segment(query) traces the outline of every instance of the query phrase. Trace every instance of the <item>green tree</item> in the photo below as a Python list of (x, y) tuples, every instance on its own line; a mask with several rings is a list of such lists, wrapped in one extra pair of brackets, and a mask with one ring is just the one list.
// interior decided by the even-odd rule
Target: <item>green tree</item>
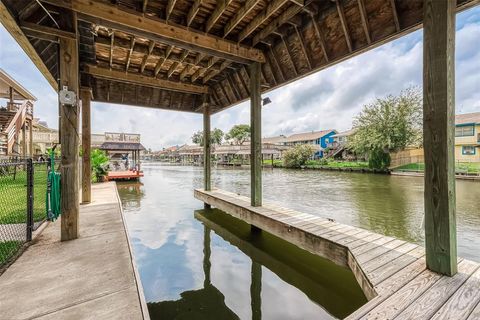
[(283, 158), (284, 166), (288, 168), (298, 168), (302, 166), (312, 157), (315, 152), (314, 146), (309, 144), (305, 144), (301, 145), (296, 145), (292, 148), (284, 152)]
[(390, 152), (401, 150), (408, 146), (419, 146), (422, 142), (422, 95), (419, 87), (411, 87), (401, 92), (398, 96), (390, 95), (382, 99), (376, 99), (371, 105), (365, 105), (360, 113), (353, 122), (353, 127), (357, 130), (347, 146), (358, 154), (367, 155), (369, 160), (369, 167), (383, 169), (388, 167), (390, 163)]
[[(223, 142), (224, 133), (221, 129), (215, 128), (210, 133), (210, 140), (211, 144), (215, 145), (219, 145)], [(199, 144), (197, 145), (203, 146), (203, 131), (199, 131), (195, 133), (194, 133), (191, 139), (194, 144)]]
[(91, 152), (91, 164), (94, 175), (92, 178), (93, 179), (98, 182), (102, 181), (105, 176), (107, 175), (108, 171), (108, 165), (109, 159), (105, 152), (103, 150), (97, 149), (93, 149)]
[(227, 141), (228, 140), (232, 140), (235, 144), (240, 145), (242, 145), (250, 136), (251, 130), (249, 125), (245, 124), (241, 124), (237, 125), (234, 125), (230, 130), (225, 137)]

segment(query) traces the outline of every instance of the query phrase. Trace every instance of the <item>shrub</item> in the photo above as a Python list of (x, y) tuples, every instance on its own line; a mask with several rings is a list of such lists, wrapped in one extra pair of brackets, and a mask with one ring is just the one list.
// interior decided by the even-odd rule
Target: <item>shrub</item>
[(315, 151), (314, 147), (311, 145), (296, 145), (296, 146), (286, 151), (283, 156), (284, 166), (288, 168), (298, 168), (306, 164), (307, 161), (311, 158)]
[(375, 169), (387, 169), (390, 165), (391, 159), (390, 154), (384, 151), (379, 149), (376, 149), (369, 152), (369, 156), (368, 163), (370, 168)]
[(93, 149), (91, 153), (91, 164), (94, 175), (95, 176), (91, 177), (96, 179), (94, 180), (98, 182), (103, 181), (103, 177), (107, 176), (108, 170), (108, 165), (109, 159), (105, 152), (101, 150), (97, 149)]

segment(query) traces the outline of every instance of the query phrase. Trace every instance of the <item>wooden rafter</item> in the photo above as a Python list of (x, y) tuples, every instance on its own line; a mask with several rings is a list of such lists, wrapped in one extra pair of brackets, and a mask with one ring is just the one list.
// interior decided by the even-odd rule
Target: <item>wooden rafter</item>
[(293, 67), (294, 73), (295, 71), (295, 76), (298, 76), (299, 73), (293, 59), (291, 50), (290, 49), (284, 35), (280, 33), (275, 33), (280, 37), (281, 41), (285, 47), (289, 60)]
[(280, 9), (283, 5), (290, 0), (274, 0), (269, 2), (266, 8), (261, 12), (257, 15), (255, 17), (246, 27), (246, 28), (241, 31), (238, 38), (238, 41), (241, 42), (253, 32), (269, 18), (273, 14)]
[(337, 0), (336, 2), (336, 6), (344, 34), (345, 39), (349, 52), (353, 51), (352, 43), (345, 16), (342, 4), (341, 5), (341, 0)]
[(205, 28), (205, 32), (209, 32), (210, 30), (215, 24), (224, 12), (228, 6), (232, 1), (233, 0), (217, 0), (217, 4), (214, 11), (212, 13), (207, 21)]
[(180, 74), (180, 81), (184, 81), (185, 77), (189, 74), (191, 69), (191, 65), (186, 65), (185, 67)]
[(50, 72), (46, 65), (39, 56), (35, 49), (19, 27), (14, 17), (10, 13), (6, 7), (3, 1), (0, 1), (0, 22), (16, 41), (25, 52), (54, 89), (54, 90), (58, 90), (58, 82)]
[(110, 69), (113, 65), (113, 44), (115, 40), (115, 31), (112, 30), (112, 33), (110, 35)]
[(126, 71), (128, 71), (130, 64), (131, 58), (134, 48), (136, 40), (135, 37), (131, 37), (130, 48), (127, 55), (126, 68), (125, 72)]
[(126, 73), (121, 71), (96, 67), (98, 66), (85, 65), (85, 72), (93, 77), (126, 83), (131, 83), (149, 87), (157, 88), (167, 90), (197, 94), (208, 93), (208, 87), (171, 81), (169, 80), (160, 79), (149, 77), (135, 73)]
[(249, 93), (249, 90), (248, 85), (247, 87), (244, 81), (243, 82), (243, 77), (241, 75), (239, 70), (235, 71), (237, 72), (233, 72), (233, 77), (235, 78), (236, 82), (240, 84), (243, 88), (247, 95), (248, 97)]
[(220, 58), (215, 57), (211, 57), (208, 61), (207, 67), (202, 69), (199, 69), (191, 76), (192, 82), (196, 81), (199, 77), (203, 77), (207, 71), (209, 71), (219, 59)]
[(22, 30), (27, 31), (32, 31), (45, 34), (67, 39), (71, 39), (75, 40), (76, 38), (76, 34), (72, 32), (62, 30), (54, 28), (36, 24), (24, 21), (20, 21), (19, 24)]
[(399, 21), (396, 7), (395, 0), (390, 0), (390, 2), (393, 18), (395, 26), (397, 32), (400, 31), (400, 25)]
[(233, 81), (230, 75), (231, 74), (227, 74), (226, 76), (227, 82), (228, 83), (231, 90), (233, 94), (237, 100), (238, 101), (242, 99), (242, 96), (240, 92), (238, 92), (238, 88), (237, 87)]
[(18, 16), (20, 20), (24, 20), (31, 16), (38, 8), (38, 4), (36, 1), (32, 1), (27, 4), (19, 11)]
[(315, 32), (319, 41), (321, 49), (325, 59), (328, 63), (329, 60), (329, 57), (326, 49), (326, 45), (325, 40), (319, 26), (313, 13), (310, 13), (311, 21), (314, 27)]
[(186, 58), (188, 56), (189, 52), (188, 50), (184, 50), (182, 53), (182, 55), (180, 61), (176, 61), (172, 64), (167, 73), (167, 79), (171, 77), (176, 70), (179, 64), (183, 63), (183, 62)]
[(273, 20), (263, 29), (256, 34), (253, 38), (252, 44), (255, 45), (264, 39), (278, 28), (287, 22), (296, 15), (303, 10), (303, 7), (296, 5), (291, 6), (280, 15)]
[(306, 46), (304, 38), (297, 25), (293, 24), (293, 27), (295, 31), (297, 37), (300, 44), (300, 46), (305, 57), (308, 65), (309, 69), (312, 70), (312, 62), (308, 52)]
[(213, 36), (201, 32), (190, 30), (176, 25), (172, 25), (159, 20), (155, 20), (133, 12), (123, 10), (116, 6), (110, 5), (106, 3), (88, 0), (72, 0), (68, 1), (60, 0), (42, 0), (43, 2), (69, 9), (82, 14), (83, 19), (99, 23), (107, 27), (114, 27), (119, 30), (141, 37), (156, 41), (160, 41), (166, 44), (177, 46), (181, 48), (217, 56), (221, 58), (245, 64), (253, 62), (264, 62), (265, 59), (262, 51), (251, 47), (243, 46), (237, 43), (223, 39), (219, 39)]
[(140, 73), (143, 73), (145, 69), (145, 67), (149, 57), (152, 53), (155, 46), (155, 42), (154, 41), (150, 41), (149, 44), (148, 51), (145, 55), (142, 61), (142, 63), (140, 69)]
[(357, 0), (358, 2), (359, 9), (363, 27), (367, 41), (368, 45), (369, 44), (371, 43), (371, 39), (368, 21), (368, 18), (364, 2), (364, 0)]
[(221, 64), (219, 69), (217, 70), (211, 70), (202, 80), (205, 85), (210, 79), (214, 77), (220, 73), (231, 64), (231, 62), (227, 60)]
[(286, 79), (282, 69), (281, 68), (275, 53), (272, 46), (270, 44), (269, 49), (269, 50), (272, 56), (273, 60), (273, 61), (275, 64), (275, 70), (276, 68), (279, 72), (283, 80), (285, 81)]
[(195, 0), (193, 5), (191, 6), (189, 11), (187, 15), (187, 26), (189, 27), (193, 21), (199, 11), (202, 0)]
[(224, 29), (224, 35), (222, 36), (226, 37), (250, 12), (260, 1), (261, 0), (247, 0), (244, 5), (244, 6), (239, 9), (233, 18), (229, 20)]
[(228, 104), (232, 104), (232, 102), (225, 89), (225, 86), (220, 83), (219, 82), (219, 86), (222, 92), (224, 97), (225, 97)]
[(177, 0), (168, 0), (168, 3), (166, 9), (166, 20), (168, 21), (169, 18), (173, 10)]
[(164, 63), (169, 57), (173, 49), (173, 46), (168, 46), (165, 53), (165, 57), (160, 57), (158, 61), (157, 62), (154, 72), (156, 78), (161, 69)]

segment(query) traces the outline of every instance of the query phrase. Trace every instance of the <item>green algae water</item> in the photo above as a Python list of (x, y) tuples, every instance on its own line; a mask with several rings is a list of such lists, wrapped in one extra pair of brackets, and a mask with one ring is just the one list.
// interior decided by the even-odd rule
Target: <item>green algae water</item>
[[(202, 167), (174, 166), (152, 163), (143, 165), (145, 176), (140, 183), (121, 183), (118, 187), (145, 294), (152, 319), (326, 319), (343, 318), (365, 303), (366, 299), (350, 271), (300, 249), (265, 232), (252, 233), (249, 225), (215, 209), (203, 210), (203, 203), (193, 198), (193, 188), (202, 187), (203, 179)], [(275, 201), (284, 206), (423, 245), (423, 178), (336, 172), (263, 169), (264, 198)], [(480, 197), (480, 182), (457, 181), (457, 216), (459, 255), (480, 262), (480, 210), (478, 204)], [(249, 169), (216, 168), (212, 172), (212, 186), (249, 196)]]

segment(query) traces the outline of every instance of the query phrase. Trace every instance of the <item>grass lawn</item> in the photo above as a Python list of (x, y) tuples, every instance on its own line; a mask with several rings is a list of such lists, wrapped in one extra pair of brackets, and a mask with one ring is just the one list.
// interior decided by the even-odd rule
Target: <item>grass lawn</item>
[(0, 265), (3, 265), (9, 258), (15, 254), (20, 247), (21, 247), (22, 243), (18, 241), (8, 241), (4, 242), (0, 242)]
[[(305, 166), (307, 168), (329, 167), (332, 168), (368, 168), (368, 163), (361, 161), (345, 161), (323, 160), (308, 160)], [(274, 167), (283, 167), (283, 160), (273, 160)], [(265, 165), (271, 165), (273, 161), (269, 160), (264, 160), (263, 163)]]
[[(456, 163), (456, 172), (459, 173), (480, 173), (480, 163), (464, 163), (458, 162), (460, 163)], [(410, 171), (424, 171), (424, 163), (413, 163), (395, 168), (395, 170)]]
[[(0, 174), (0, 224), (26, 223), (27, 192), (26, 183), (26, 172), (19, 166), (15, 175), (10, 172), (9, 174)], [(45, 208), (47, 181), (47, 170), (46, 165), (35, 165), (34, 182), (34, 221), (41, 221), (46, 217)]]

